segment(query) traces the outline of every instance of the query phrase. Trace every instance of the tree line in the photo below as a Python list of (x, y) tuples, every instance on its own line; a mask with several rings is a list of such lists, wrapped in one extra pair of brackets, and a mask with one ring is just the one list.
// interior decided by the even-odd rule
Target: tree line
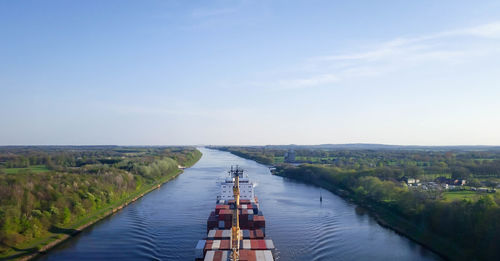
[[(344, 170), (334, 167), (304, 164), (300, 166), (281, 165), (277, 167), (275, 173), (282, 176), (318, 185), (334, 190), (340, 188), (357, 202), (365, 206), (375, 206), (375, 211), (382, 209), (390, 210), (391, 214), (399, 215), (409, 222), (420, 231), (430, 232), (434, 235), (445, 239), (452, 247), (445, 248), (441, 242), (434, 243), (433, 247), (440, 249), (453, 259), (462, 260), (500, 260), (500, 207), (499, 209), (500, 199), (496, 194), (483, 196), (475, 202), (467, 200), (448, 202), (441, 201), (435, 191), (411, 190), (394, 179), (399, 175), (386, 169), (377, 169), (361, 171)], [(411, 231), (405, 232), (412, 234), (419, 234)]]
[[(0, 175), (0, 254), (24, 243), (46, 236), (63, 228), (69, 228), (100, 210), (113, 204), (124, 200), (136, 193), (150, 187), (163, 178), (178, 172), (178, 165), (193, 165), (201, 156), (201, 152), (193, 148), (150, 147), (138, 148), (96, 148), (82, 149), (62, 148), (56, 149), (50, 148), (0, 148), (0, 164), (4, 171)], [(50, 171), (43, 173), (35, 173), (28, 170), (12, 174), (5, 173), (5, 169), (12, 167), (26, 167), (43, 164), (47, 166)]]

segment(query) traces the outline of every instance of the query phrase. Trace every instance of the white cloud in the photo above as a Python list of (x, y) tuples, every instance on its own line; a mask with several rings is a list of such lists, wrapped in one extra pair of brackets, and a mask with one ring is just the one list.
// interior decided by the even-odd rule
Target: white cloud
[(277, 86), (281, 89), (288, 89), (307, 88), (340, 82), (355, 77), (371, 77), (418, 65), (430, 65), (440, 63), (454, 64), (467, 62), (470, 58), (495, 54), (500, 52), (500, 44), (484, 44), (488, 41), (496, 41), (500, 36), (500, 21), (477, 26), (413, 37), (401, 37), (367, 48), (362, 51), (350, 53), (342, 53), (311, 58), (303, 68), (308, 68), (305, 76), (298, 78), (277, 79), (272, 85)]

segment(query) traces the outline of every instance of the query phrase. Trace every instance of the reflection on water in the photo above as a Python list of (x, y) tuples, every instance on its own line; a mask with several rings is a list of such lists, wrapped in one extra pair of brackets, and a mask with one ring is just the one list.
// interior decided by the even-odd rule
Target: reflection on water
[[(217, 190), (215, 182), (217, 177), (222, 177), (229, 166), (237, 164), (243, 167), (251, 177), (258, 184), (255, 190), (266, 218), (267, 233), (274, 241), (279, 253), (279, 260), (441, 260), (435, 254), (390, 230), (381, 227), (361, 209), (322, 189), (271, 175), (268, 168), (255, 162), (237, 157), (229, 153), (205, 149), (201, 149), (204, 155), (200, 161), (177, 178), (145, 196), (116, 214), (104, 220), (40, 258), (42, 260), (101, 260), (105, 259), (136, 260), (193, 260), (194, 250), (197, 241), (205, 236), (206, 228), (206, 218), (214, 207)], [(323, 200), (319, 202), (320, 190)]]

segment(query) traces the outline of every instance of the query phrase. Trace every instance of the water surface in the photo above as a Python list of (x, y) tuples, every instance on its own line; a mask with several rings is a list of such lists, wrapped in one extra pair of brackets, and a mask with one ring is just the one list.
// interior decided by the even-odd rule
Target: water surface
[[(223, 177), (229, 166), (238, 164), (244, 168), (257, 185), (255, 191), (266, 219), (267, 236), (273, 239), (279, 255), (279, 260), (441, 260), (439, 257), (417, 244), (379, 225), (370, 216), (356, 213), (356, 206), (325, 190), (272, 175), (266, 166), (236, 156), (226, 152), (206, 149), (201, 149), (203, 156), (198, 163), (175, 179), (143, 197), (116, 214), (96, 224), (73, 239), (62, 244), (44, 256), (39, 260), (193, 260), (195, 246), (198, 240), (204, 238), (206, 231), (206, 219), (214, 207), (217, 191), (216, 178)], [(320, 190), (324, 201), (319, 203)]]

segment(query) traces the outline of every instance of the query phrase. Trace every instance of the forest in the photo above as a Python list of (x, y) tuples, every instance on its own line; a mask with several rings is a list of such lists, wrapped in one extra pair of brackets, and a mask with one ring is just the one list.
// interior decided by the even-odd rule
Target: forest
[[(500, 148), (494, 147), (490, 149), (473, 150), (461, 149), (447, 150), (445, 146), (441, 149), (432, 148), (432, 150), (420, 149), (422, 150), (406, 149), (376, 149), (318, 149), (304, 148), (300, 146), (294, 146), (295, 160), (291, 164), (316, 164), (338, 168), (344, 170), (360, 171), (378, 168), (386, 169), (388, 171), (396, 172), (395, 177), (407, 176), (420, 178), (433, 177), (440, 175), (452, 176), (457, 178), (476, 179), (480, 181), (500, 182)], [(251, 159), (266, 165), (276, 165), (284, 163), (284, 154), (291, 150), (282, 146), (258, 146), (253, 147), (213, 147), (221, 150), (228, 151), (236, 155)]]
[[(461, 149), (447, 150), (380, 149), (376, 150), (344, 149), (294, 149), (295, 158), (294, 162), (284, 162), (284, 154), (292, 150), (286, 148), (252, 147), (222, 147), (221, 149), (275, 167), (274, 174), (323, 187), (371, 211), (379, 222), (425, 245), (451, 260), (500, 260), (500, 193), (482, 193), (469, 190), (474, 187), (488, 186), (492, 192), (499, 185), (500, 171), (500, 149), (465, 150)], [(440, 176), (452, 177), (458, 179), (466, 179), (468, 183), (454, 191), (449, 191), (442, 189), (415, 189), (401, 181), (403, 177), (411, 177), (431, 181)], [(450, 195), (461, 195), (450, 199), (445, 196)], [(469, 194), (475, 197), (462, 197)]]
[(168, 180), (181, 172), (179, 166), (192, 166), (201, 156), (201, 152), (194, 148), (186, 147), (129, 147), (107, 146), (42, 146), (14, 147), (0, 147), (0, 257), (17, 257), (31, 253), (49, 242), (73, 231), (80, 226), (93, 221), (114, 208), (146, 192), (153, 187)]

